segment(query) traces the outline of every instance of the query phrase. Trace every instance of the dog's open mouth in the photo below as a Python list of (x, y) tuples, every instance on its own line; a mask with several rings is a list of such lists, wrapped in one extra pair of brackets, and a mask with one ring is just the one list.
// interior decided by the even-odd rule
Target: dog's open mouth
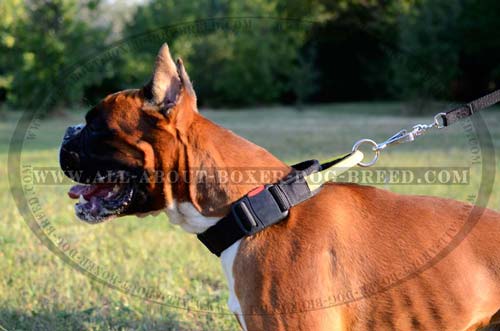
[(97, 184), (85, 185), (81, 184), (75, 185), (68, 192), (69, 197), (73, 199), (79, 199), (75, 206), (75, 214), (82, 220), (89, 223), (99, 223), (117, 216), (125, 212), (133, 197), (134, 190), (132, 184), (121, 184), (123, 183), (113, 184), (104, 183), (102, 184)]

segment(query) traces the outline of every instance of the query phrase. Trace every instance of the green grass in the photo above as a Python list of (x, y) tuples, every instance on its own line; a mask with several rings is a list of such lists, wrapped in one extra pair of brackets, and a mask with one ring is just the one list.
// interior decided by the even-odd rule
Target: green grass
[[(228, 293), (218, 259), (211, 255), (194, 237), (169, 224), (165, 215), (140, 219), (128, 217), (93, 227), (75, 220), (72, 203), (65, 195), (69, 185), (36, 188), (42, 206), (55, 230), (55, 235), (63, 238), (83, 256), (128, 283), (160, 291), (165, 296), (177, 297), (187, 300), (191, 308), (196, 308), (196, 301), (210, 302), (214, 307), (222, 307), (225, 314), (208, 314), (178, 309), (150, 302), (113, 289), (94, 281), (69, 266), (44, 246), (30, 230), (18, 211), (10, 194), (6, 166), (0, 169), (0, 208), (0, 327), (10, 330), (237, 330), (235, 318), (225, 310)], [(283, 107), (248, 111), (204, 112), (207, 117), (264, 147), (285, 161), (291, 163), (311, 158), (323, 159), (349, 151), (354, 141), (364, 137), (380, 141), (402, 128), (407, 128), (416, 123), (427, 123), (430, 117), (421, 118), (394, 116), (399, 104), (351, 104), (315, 107), (299, 112)], [(471, 166), (470, 146), (460, 124), (451, 128), (422, 137), (415, 143), (395, 147), (383, 153), (380, 162), (381, 166)], [(68, 125), (83, 121), (83, 113), (72, 113), (65, 116), (43, 121), (36, 139), (26, 144), (22, 154), (22, 163), (36, 166), (57, 166), (57, 154), (61, 136)], [(476, 167), (472, 172), (471, 185), (460, 186), (434, 185), (380, 186), (403, 193), (430, 194), (465, 200), (468, 195), (477, 191), (479, 171)], [(0, 161), (6, 165), (9, 139), (16, 124), (17, 114), (9, 113), (0, 125)], [(491, 111), (484, 115), (493, 136), (496, 146), (500, 146), (500, 111)], [(495, 191), (490, 200), (490, 207), (500, 209), (500, 195)]]

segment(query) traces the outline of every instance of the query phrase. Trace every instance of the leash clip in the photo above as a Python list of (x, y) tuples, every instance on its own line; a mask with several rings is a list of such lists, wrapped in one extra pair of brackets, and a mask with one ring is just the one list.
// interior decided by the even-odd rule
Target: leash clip
[(415, 139), (415, 135), (416, 133), (415, 129), (410, 132), (409, 132), (405, 129), (403, 129), (392, 136), (385, 141), (379, 144), (377, 144), (375, 148), (380, 151), (388, 147), (389, 145), (402, 143), (409, 142), (413, 141)]
[(380, 155), (380, 152), (386, 148), (391, 145), (400, 144), (414, 141), (418, 137), (425, 134), (429, 130), (436, 128), (441, 129), (445, 127), (445, 123), (443, 121), (443, 115), (447, 115), (444, 113), (439, 113), (434, 116), (434, 121), (430, 124), (418, 124), (413, 126), (411, 130), (403, 129), (393, 135), (382, 143), (377, 143), (370, 139), (362, 139), (356, 142), (351, 150), (354, 152), (358, 150), (362, 144), (368, 144), (372, 145), (372, 150), (375, 154), (374, 158), (369, 162), (366, 163), (361, 161), (358, 164), (359, 166), (364, 167), (368, 167), (374, 165), (377, 161)]

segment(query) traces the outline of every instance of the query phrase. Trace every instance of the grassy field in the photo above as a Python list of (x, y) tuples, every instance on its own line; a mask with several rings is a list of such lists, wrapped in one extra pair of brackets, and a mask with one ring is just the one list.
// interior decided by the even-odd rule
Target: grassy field
[[(201, 330), (237, 330), (235, 318), (225, 310), (227, 295), (226, 285), (218, 259), (211, 255), (194, 237), (169, 224), (165, 215), (140, 219), (129, 217), (94, 226), (78, 222), (73, 214), (72, 202), (66, 198), (67, 185), (36, 188), (37, 196), (57, 235), (102, 269), (133, 285), (158, 291), (166, 298), (180, 298), (192, 309), (197, 309), (196, 302), (208, 302), (216, 309), (224, 309), (219, 313), (203, 313), (161, 305), (116, 290), (95, 281), (77, 271), (55, 255), (40, 242), (25, 223), (10, 194), (6, 166), (9, 140), (19, 115), (9, 113), (0, 124), (0, 188), (2, 193), (0, 200), (0, 330)], [(431, 117), (419, 118), (390, 115), (399, 112), (399, 104), (344, 104), (311, 108), (301, 112), (283, 108), (257, 109), (245, 111), (204, 112), (207, 117), (266, 148), (279, 157), (289, 163), (312, 158), (323, 159), (349, 151), (354, 141), (364, 137), (380, 141), (402, 128), (407, 128), (416, 123), (427, 123)], [(462, 125), (432, 133), (411, 144), (395, 147), (382, 154), (380, 166), (444, 166), (471, 166), (471, 146)], [(22, 163), (34, 166), (57, 166), (59, 142), (67, 125), (81, 122), (84, 114), (76, 112), (43, 121), (36, 139), (26, 143), (22, 153)], [(469, 185), (379, 185), (398, 192), (445, 196), (464, 200), (478, 190), (479, 167), (473, 167)], [(498, 150), (500, 146), (500, 111), (490, 111), (484, 115)], [(489, 207), (500, 209), (499, 191), (490, 197)]]

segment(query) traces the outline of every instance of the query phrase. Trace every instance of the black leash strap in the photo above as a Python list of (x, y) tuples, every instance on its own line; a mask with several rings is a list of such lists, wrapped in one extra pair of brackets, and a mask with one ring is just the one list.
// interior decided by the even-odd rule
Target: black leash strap
[(415, 125), (409, 130), (404, 129), (399, 131), (381, 143), (378, 143), (371, 139), (362, 139), (356, 142), (351, 150), (355, 151), (359, 150), (360, 146), (364, 144), (371, 145), (374, 156), (370, 162), (364, 162), (360, 161), (357, 165), (364, 167), (373, 166), (377, 161), (381, 152), (389, 146), (402, 143), (413, 142), (418, 137), (423, 135), (431, 129), (441, 129), (449, 126), (460, 120), (471, 116), (479, 111), (492, 106), (500, 102), (500, 90), (497, 90), (483, 97), (464, 105), (458, 107), (446, 112), (439, 113), (434, 116), (434, 121), (430, 124), (419, 124)]
[(460, 120), (468, 117), (479, 111), (492, 106), (500, 102), (500, 90), (497, 90), (483, 97), (454, 109), (441, 115), (443, 122), (443, 126), (446, 127), (451, 125)]

